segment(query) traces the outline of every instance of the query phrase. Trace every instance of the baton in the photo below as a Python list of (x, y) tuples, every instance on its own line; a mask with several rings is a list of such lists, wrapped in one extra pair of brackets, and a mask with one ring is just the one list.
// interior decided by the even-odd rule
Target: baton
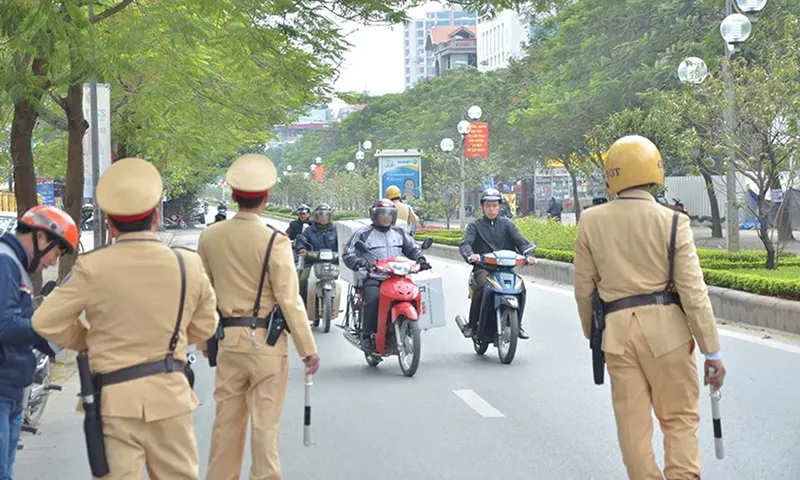
[(305, 374), (305, 388), (304, 411), (303, 443), (305, 447), (311, 445), (311, 387), (313, 384), (311, 374)]
[[(719, 389), (715, 389), (713, 386), (709, 385), (712, 411), (712, 415), (714, 438), (716, 459), (724, 459), (724, 447), (723, 443), (720, 410), (721, 393)], [(715, 369), (713, 367), (709, 367), (709, 373), (712, 377), (715, 373)]]

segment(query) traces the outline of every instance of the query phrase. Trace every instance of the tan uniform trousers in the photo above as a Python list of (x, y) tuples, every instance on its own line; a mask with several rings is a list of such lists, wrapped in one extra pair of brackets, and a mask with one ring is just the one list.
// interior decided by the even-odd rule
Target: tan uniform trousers
[[(700, 457), (698, 443), (699, 405), (699, 383), (697, 369), (693, 353), (694, 345), (693, 341), (657, 358), (653, 356), (641, 329), (638, 318), (634, 316), (631, 320), (624, 355), (605, 354), (611, 381), (612, 397), (623, 460), (631, 480), (661, 480), (665, 476), (667, 480), (700, 479)], [(653, 426), (651, 413), (654, 409), (664, 435), (665, 467), (663, 476), (656, 462), (652, 446)]]
[(245, 447), (248, 419), (251, 424), (251, 463), (250, 480), (282, 480), (278, 451), (279, 425), (287, 389), (288, 371), (288, 360), (286, 356), (232, 352), (224, 349), (219, 352), (216, 370), (216, 386), (215, 390), (216, 416), (213, 429), (207, 480), (240, 480)]
[(103, 428), (106, 452), (110, 473), (101, 480), (141, 480), (145, 464), (150, 480), (199, 480), (198, 455), (193, 424), (193, 413), (187, 413), (162, 420), (147, 422), (141, 419), (114, 417), (103, 417)]

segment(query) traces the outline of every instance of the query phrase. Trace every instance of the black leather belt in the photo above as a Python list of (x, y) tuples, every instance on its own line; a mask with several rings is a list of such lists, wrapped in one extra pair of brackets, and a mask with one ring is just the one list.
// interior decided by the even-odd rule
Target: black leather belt
[(248, 317), (222, 317), (220, 320), (224, 328), (229, 327), (246, 327), (254, 329), (257, 328), (267, 328), (268, 324), (268, 318)]
[(100, 388), (149, 376), (166, 373), (183, 372), (185, 368), (185, 363), (170, 356), (164, 359), (156, 361), (124, 368), (119, 370), (104, 374), (96, 375), (97, 387)]
[(680, 296), (674, 292), (659, 292), (657, 293), (633, 296), (610, 302), (604, 303), (603, 307), (605, 315), (626, 309), (652, 305), (674, 305), (682, 306)]

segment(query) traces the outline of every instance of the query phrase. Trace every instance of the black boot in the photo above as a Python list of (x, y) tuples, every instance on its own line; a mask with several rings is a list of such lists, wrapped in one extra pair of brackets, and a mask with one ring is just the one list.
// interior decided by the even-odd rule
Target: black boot
[(373, 353), (375, 349), (374, 343), (372, 339), (372, 335), (363, 331), (362, 335), (361, 342), (362, 349), (367, 353)]

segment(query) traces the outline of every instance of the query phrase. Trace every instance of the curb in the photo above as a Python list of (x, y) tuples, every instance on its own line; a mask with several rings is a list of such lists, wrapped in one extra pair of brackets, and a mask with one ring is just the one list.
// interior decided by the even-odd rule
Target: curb
[[(708, 286), (708, 290), (715, 316), (719, 319), (779, 330), (800, 335), (800, 302), (765, 296), (720, 287)], [(518, 269), (523, 274), (563, 284), (572, 285), (574, 281), (574, 267), (571, 263), (560, 262), (544, 259), (538, 259), (535, 265), (522, 267)], [(450, 260), (463, 261), (457, 248), (453, 246), (435, 244), (428, 250), (432, 255)]]

